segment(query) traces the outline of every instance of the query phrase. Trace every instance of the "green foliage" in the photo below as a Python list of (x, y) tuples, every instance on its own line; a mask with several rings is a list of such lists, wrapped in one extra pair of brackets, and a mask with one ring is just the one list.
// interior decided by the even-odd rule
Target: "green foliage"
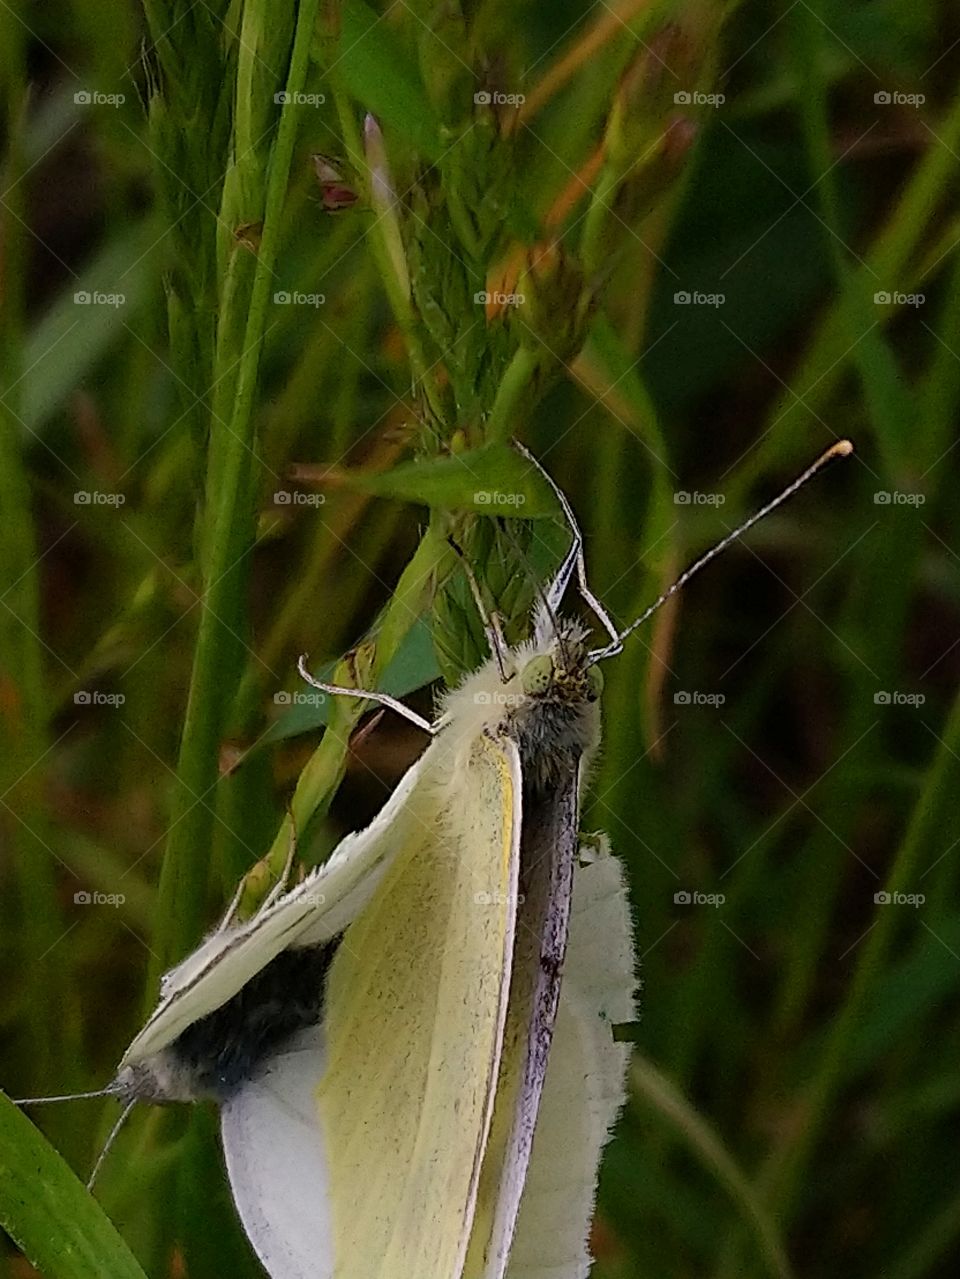
[[(2, 155), (0, 348), (0, 893), (4, 1089), (29, 1095), (102, 1085), (155, 995), (158, 971), (195, 945), (245, 872), (254, 896), (285, 862), (293, 827), (308, 865), (370, 817), (419, 748), (410, 728), (353, 700), (299, 701), (298, 655), (335, 683), (384, 688), (428, 713), (434, 693), (482, 660), (484, 639), (461, 555), (514, 642), (568, 538), (550, 490), (509, 443), (521, 438), (567, 493), (584, 529), (592, 587), (624, 625), (691, 561), (841, 435), (858, 450), (729, 551), (604, 667), (605, 740), (588, 799), (586, 829), (606, 828), (629, 871), (645, 985), (631, 1100), (602, 1172), (595, 1279), (765, 1274), (900, 1279), (951, 1274), (960, 1239), (958, 1109), (960, 674), (956, 423), (960, 406), (960, 227), (952, 199), (960, 137), (959, 51), (922, 5), (709, 5), (700, 0), (610, 6), (256, 1), (107, 0), (94, 11), (71, 0), (60, 6), (0, 5)], [(234, 1220), (209, 1113), (136, 1113), (105, 1168), (99, 1197), (131, 1250), (38, 1133), (5, 1104), (0, 1109), (0, 1205), (8, 1232), (44, 1274), (259, 1274)], [(84, 1174), (115, 1113), (89, 1101), (36, 1114), (66, 1164)], [(325, 209), (312, 155), (339, 173), (337, 211)]]
[(4, 1097), (0, 1096), (0, 1218), (41, 1273), (54, 1279), (144, 1279), (143, 1271), (112, 1224), (62, 1159), (41, 1136), (35, 1127)]

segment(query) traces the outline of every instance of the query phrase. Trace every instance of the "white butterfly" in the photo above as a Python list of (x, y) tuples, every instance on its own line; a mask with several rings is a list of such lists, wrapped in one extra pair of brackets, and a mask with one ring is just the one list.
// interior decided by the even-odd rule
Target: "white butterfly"
[(584, 1275), (590, 1265), (586, 1245), (600, 1152), (623, 1099), (627, 1048), (614, 1041), (612, 1026), (633, 1018), (633, 946), (621, 870), (610, 854), (578, 867), (580, 790), (585, 763), (600, 740), (598, 651), (590, 651), (579, 623), (557, 620), (557, 607), (575, 569), (587, 598), (578, 536), (538, 609), (533, 640), (511, 650), (488, 623), (495, 656), (446, 697), (429, 746), (369, 828), (344, 839), (323, 867), (240, 926), (225, 924), (164, 980), (159, 1007), (124, 1055), (114, 1088), (123, 1096), (165, 1101), (211, 1096), (221, 1102), (223, 1144), (234, 1198), (252, 1243), (273, 1279), (355, 1276), (412, 1279), (541, 1274)]
[[(580, 535), (564, 496), (554, 487), (574, 533), (572, 547), (536, 610), (533, 639), (507, 648), (495, 622), (484, 621), (493, 656), (444, 698), (437, 722), (428, 724), (387, 696), (339, 689), (393, 706), (425, 726), (434, 738), (369, 827), (344, 839), (324, 865), (291, 891), (276, 890), (252, 920), (236, 926), (231, 909), (220, 928), (163, 980), (158, 1008), (127, 1050), (110, 1091), (130, 1100), (170, 1101), (212, 1097), (221, 1103), (223, 1144), (233, 1196), (250, 1239), (272, 1279), (580, 1279), (590, 1268), (587, 1240), (600, 1155), (623, 1101), (627, 1048), (614, 1040), (613, 1025), (634, 1017), (634, 958), (629, 911), (619, 864), (604, 846), (594, 859), (578, 855), (580, 801), (585, 768), (600, 739), (598, 662), (619, 651), (626, 636), (706, 562), (847, 445), (842, 441), (752, 519), (706, 554), (631, 626), (619, 634), (586, 585)], [(605, 646), (590, 650), (581, 624), (557, 617), (561, 600), (574, 576), (581, 594), (609, 633)]]

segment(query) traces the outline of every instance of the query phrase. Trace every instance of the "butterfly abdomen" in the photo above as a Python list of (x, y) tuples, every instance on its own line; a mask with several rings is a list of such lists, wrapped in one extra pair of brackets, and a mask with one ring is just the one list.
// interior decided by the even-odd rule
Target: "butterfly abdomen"
[(339, 943), (339, 938), (315, 946), (286, 948), (260, 970), (230, 1000), (192, 1024), (160, 1052), (131, 1068), (125, 1081), (128, 1093), (154, 1101), (173, 1101), (211, 1099), (223, 1104), (243, 1084), (256, 1077), (274, 1054), (299, 1031), (319, 1022), (322, 1017), (327, 974)]

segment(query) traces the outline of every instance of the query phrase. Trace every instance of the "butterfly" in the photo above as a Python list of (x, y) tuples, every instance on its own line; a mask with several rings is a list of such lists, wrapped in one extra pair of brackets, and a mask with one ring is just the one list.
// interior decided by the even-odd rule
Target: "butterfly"
[[(510, 647), (469, 575), (492, 656), (443, 698), (431, 723), (385, 694), (340, 688), (313, 679), (301, 658), (302, 676), (323, 691), (358, 696), (396, 709), (430, 732), (430, 742), (368, 828), (345, 837), (324, 864), (290, 890), (282, 880), (250, 920), (235, 923), (236, 899), (221, 924), (194, 953), (163, 977), (158, 1007), (130, 1045), (107, 1092), (128, 1101), (218, 1101), (226, 1168), (237, 1209), (252, 1245), (272, 1279), (579, 1279), (589, 1271), (588, 1235), (601, 1152), (623, 1103), (628, 1050), (612, 1029), (635, 1016), (635, 957), (624, 875), (605, 838), (583, 844), (578, 829), (586, 772), (600, 741), (601, 662), (619, 652), (627, 636), (709, 560), (850, 444), (842, 440), (773, 501), (704, 555), (626, 629), (620, 632), (587, 586), (582, 537), (566, 498), (545, 472), (572, 530), (571, 547), (536, 605), (530, 639)], [(607, 634), (595, 647), (584, 624), (560, 613), (572, 582)]]

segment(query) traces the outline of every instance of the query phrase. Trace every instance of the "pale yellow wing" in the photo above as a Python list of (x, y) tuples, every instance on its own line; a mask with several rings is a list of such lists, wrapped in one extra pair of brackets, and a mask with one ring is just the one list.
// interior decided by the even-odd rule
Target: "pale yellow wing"
[(431, 748), (435, 760), (412, 796), (402, 824), (404, 843), (368, 906), (346, 933), (329, 976), (324, 1023), (328, 1065), (317, 1091), (321, 1130), (327, 1154), (335, 1279), (451, 1279), (460, 1274), (473, 1216), (479, 1173), (489, 1129), (503, 1034), (513, 944), (521, 801), (519, 759), (514, 743), (480, 734), (450, 757), (444, 754), (442, 736)]
[(227, 1002), (286, 947), (326, 943), (344, 931), (369, 901), (403, 837), (404, 823), (440, 746), (439, 738), (409, 770), (375, 819), (365, 829), (345, 836), (326, 862), (276, 902), (245, 923), (215, 932), (163, 979), (158, 1007), (127, 1049), (119, 1069), (142, 1062), (170, 1045), (183, 1031)]

